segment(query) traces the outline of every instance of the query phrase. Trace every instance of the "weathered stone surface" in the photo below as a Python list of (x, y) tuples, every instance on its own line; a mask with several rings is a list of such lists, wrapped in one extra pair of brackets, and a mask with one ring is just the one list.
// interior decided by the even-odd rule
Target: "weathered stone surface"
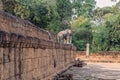
[(86, 57), (86, 56), (85, 52), (76, 52), (76, 59), (78, 59), (78, 58), (86, 62), (98, 62), (111, 63), (120, 63), (120, 51), (109, 51), (107, 52), (101, 52), (95, 53), (91, 53), (89, 57)]
[(81, 68), (82, 67), (73, 67), (66, 71), (65, 74), (72, 74), (73, 76), (73, 80), (119, 80), (120, 78), (119, 74), (120, 76), (120, 64), (116, 63), (88, 63), (87, 65)]
[(8, 13), (0, 11), (0, 80), (48, 80), (52, 75), (57, 73), (70, 64), (74, 61), (75, 51), (75, 47), (71, 45), (64, 45), (56, 43), (55, 42), (55, 35), (52, 33), (45, 30), (39, 28), (34, 25), (28, 21), (18, 18)]
[[(0, 10), (0, 26), (1, 24), (0, 28), (1, 30), (9, 33), (14, 33), (27, 36), (41, 38), (42, 39), (54, 41), (55, 43), (55, 34), (54, 34), (51, 32), (49, 32), (45, 30), (39, 28), (34, 25), (28, 21), (24, 20), (23, 20), (12, 15), (8, 13), (4, 12), (1, 12)], [(1, 6), (1, 1), (0, 4)], [(50, 36), (50, 39), (49, 38)]]

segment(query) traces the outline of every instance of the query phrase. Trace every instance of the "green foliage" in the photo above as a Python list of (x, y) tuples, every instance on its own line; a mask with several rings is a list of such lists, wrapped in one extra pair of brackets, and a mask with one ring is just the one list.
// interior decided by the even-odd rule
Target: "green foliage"
[(72, 5), (70, 1), (71, 0), (56, 0), (57, 2), (57, 10), (59, 14), (59, 18), (61, 25), (61, 29), (63, 29), (63, 30), (69, 27), (69, 23), (71, 19), (72, 11), (72, 6), (70, 5)]
[(103, 26), (105, 25), (98, 25), (100, 26), (95, 27), (97, 26), (93, 27), (92, 26), (93, 33), (92, 31), (93, 37), (92, 45), (92, 49), (93, 53), (95, 51), (107, 51), (108, 49), (108, 41), (109, 41), (108, 37), (109, 33), (108, 35), (108, 29)]
[[(112, 48), (115, 48), (115, 50), (118, 46), (120, 48), (120, 14), (114, 23), (113, 22), (111, 29), (109, 33), (111, 35), (109, 35)], [(119, 49), (119, 50), (120, 50), (120, 49)]]
[(75, 20), (71, 26), (71, 27), (73, 31), (73, 43), (76, 47), (77, 45), (77, 50), (85, 50), (85, 47), (86, 43), (92, 43), (92, 39), (93, 37), (91, 29), (91, 24), (89, 19), (81, 16), (79, 17)]
[(79, 16), (78, 18), (74, 20), (74, 21), (71, 25), (71, 27), (74, 31), (75, 28), (75, 31), (79, 29), (77, 28), (80, 28), (82, 25), (87, 24), (85, 23), (89, 21), (89, 19), (82, 16)]
[(118, 4), (117, 5), (113, 7), (98, 8), (93, 12), (95, 12), (94, 17), (98, 16), (97, 17), (97, 19), (101, 19), (101, 21), (99, 25), (94, 25), (96, 26), (91, 29), (95, 30), (94, 29), (98, 32), (93, 32), (93, 36), (92, 47), (92, 51), (108, 51), (112, 50), (112, 51), (116, 50), (119, 51), (120, 49), (120, 36), (119, 38), (120, 34), (120, 29), (119, 31), (120, 27), (120, 23), (119, 25), (120, 20), (120, 16), (119, 14), (120, 12), (117, 6)]
[(70, 16), (71, 18), (71, 15), (72, 9), (70, 0), (57, 0), (57, 2), (58, 10), (57, 8), (60, 18), (69, 19)]
[(28, 6), (26, 5), (21, 5), (21, 3), (17, 2), (16, 3), (18, 4), (15, 5), (14, 12), (15, 15), (23, 19), (25, 19), (29, 18), (30, 14), (30, 11)]
[(87, 43), (83, 40), (78, 40), (74, 39), (74, 36), (73, 39), (73, 43), (77, 48), (77, 50), (84, 51), (85, 51), (86, 47), (85, 44)]
[(92, 13), (93, 9), (94, 8), (96, 3), (95, 0), (74, 0), (73, 3), (73, 9), (74, 7), (77, 11), (78, 16), (83, 16), (90, 17), (88, 16), (92, 17)]
[(3, 9), (7, 12), (14, 14), (14, 10), (16, 3), (16, 1), (14, 0), (1, 0), (3, 4)]

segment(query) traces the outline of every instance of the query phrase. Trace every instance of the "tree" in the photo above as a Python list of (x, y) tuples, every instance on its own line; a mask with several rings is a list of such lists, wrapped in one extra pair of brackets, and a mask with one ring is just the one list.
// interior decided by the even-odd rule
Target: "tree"
[(73, 0), (73, 8), (77, 11), (77, 15), (80, 16), (88, 17), (92, 17), (94, 15), (92, 13), (96, 3), (95, 0)]
[(85, 46), (87, 42), (91, 43), (92, 41), (93, 36), (92, 34), (91, 25), (92, 25), (90, 21), (90, 19), (93, 15), (92, 11), (93, 13), (93, 7), (94, 9), (96, 2), (95, 4), (95, 0), (72, 0), (72, 6), (73, 4), (72, 9), (76, 10), (74, 11), (76, 12), (72, 14), (75, 15), (79, 16), (73, 21), (73, 23), (71, 25), (71, 27), (73, 31), (73, 44), (78, 47), (76, 48), (79, 50), (85, 50)]
[(119, 40), (120, 42), (119, 33), (120, 33), (119, 26), (119, 20), (120, 22), (119, 17), (120, 15), (119, 14), (120, 12), (118, 6), (119, 8), (119, 2), (116, 6), (110, 7), (98, 8), (95, 10), (94, 11), (95, 15), (94, 13), (94, 17), (97, 17), (97, 19), (101, 19), (101, 21), (99, 21), (99, 25), (95, 25), (95, 26), (96, 27), (92, 28), (93, 29), (95, 28), (96, 31), (98, 31), (93, 33), (92, 49), (94, 51), (106, 51), (113, 50), (111, 51), (116, 50), (120, 50), (119, 46), (120, 48)]
[(112, 48), (111, 46), (111, 50), (120, 50), (120, 15), (119, 15), (116, 20), (113, 24), (109, 33), (110, 35), (109, 34), (111, 44)]
[(14, 14), (14, 10), (16, 3), (16, 1), (14, 0), (1, 0), (3, 4), (3, 9), (7, 12), (12, 13), (10, 14)]
[(57, 10), (59, 14), (59, 19), (61, 23), (61, 27), (63, 30), (67, 28), (69, 28), (69, 23), (71, 19), (72, 12), (72, 8), (70, 0), (57, 0)]
[(92, 34), (91, 27), (91, 23), (89, 19), (81, 16), (79, 17), (75, 20), (71, 26), (71, 27), (73, 31), (73, 43), (76, 47), (77, 45), (77, 50), (85, 50), (86, 46), (85, 48), (86, 43), (91, 43), (92, 41), (93, 35)]

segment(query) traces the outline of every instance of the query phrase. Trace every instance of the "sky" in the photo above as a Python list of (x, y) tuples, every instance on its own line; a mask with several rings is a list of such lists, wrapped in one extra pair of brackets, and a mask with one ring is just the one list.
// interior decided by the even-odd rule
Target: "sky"
[(112, 1), (110, 0), (94, 0), (98, 3), (96, 3), (97, 7), (101, 7), (99, 8), (110, 6), (117, 4), (115, 3), (119, 1), (120, 1), (120, 0), (116, 0), (116, 2), (110, 2)]

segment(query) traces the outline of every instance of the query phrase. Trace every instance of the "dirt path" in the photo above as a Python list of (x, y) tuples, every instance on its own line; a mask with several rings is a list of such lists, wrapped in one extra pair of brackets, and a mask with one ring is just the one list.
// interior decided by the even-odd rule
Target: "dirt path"
[(87, 65), (81, 68), (79, 67), (73, 67), (69, 69), (66, 73), (70, 73), (74, 75), (73, 76), (74, 80), (120, 80), (120, 64), (116, 63), (88, 63)]

